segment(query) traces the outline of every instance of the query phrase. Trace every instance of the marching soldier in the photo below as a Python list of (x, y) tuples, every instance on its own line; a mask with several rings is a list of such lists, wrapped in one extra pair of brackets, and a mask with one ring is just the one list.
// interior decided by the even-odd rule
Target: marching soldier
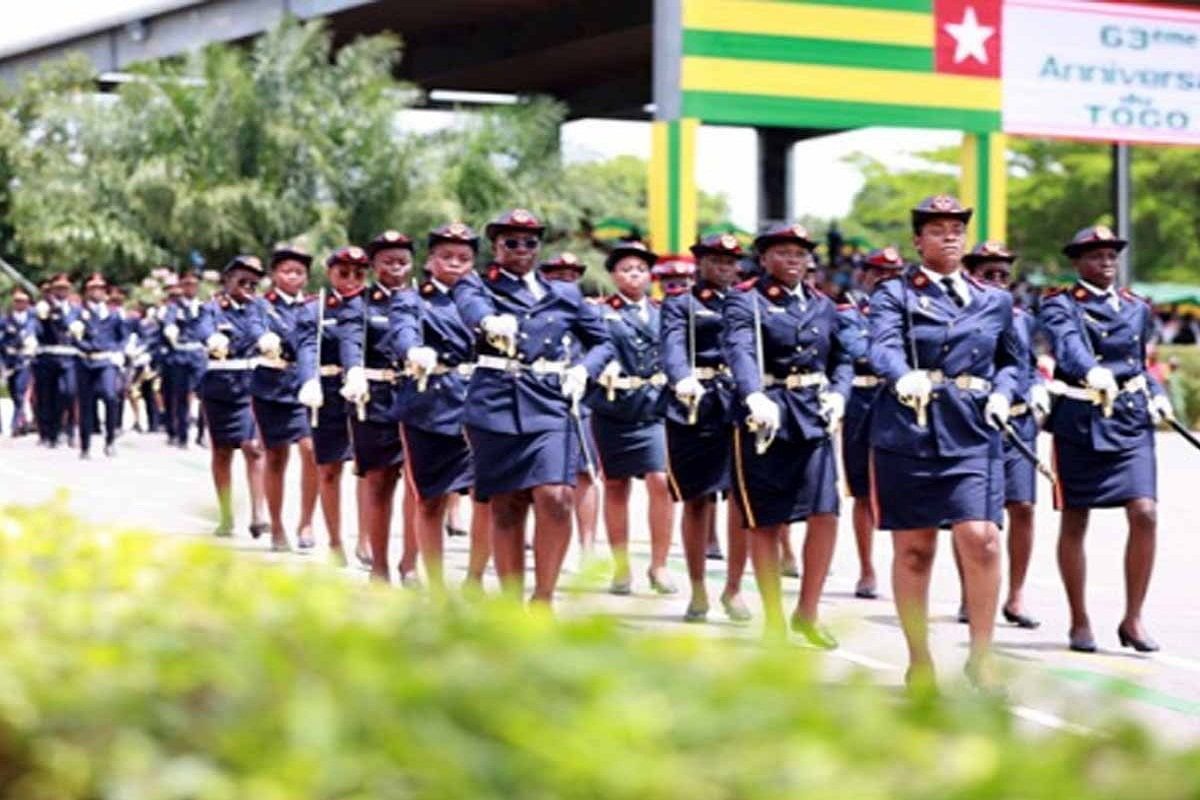
[[(490, 501), (492, 537), (497, 571), (507, 591), (523, 595), (525, 520), (531, 505), (534, 511), (535, 602), (550, 604), (570, 539), (570, 522), (577, 455), (583, 431), (577, 409), (589, 377), (595, 377), (611, 357), (611, 347), (602, 322), (574, 284), (547, 281), (536, 273), (536, 257), (544, 227), (530, 212), (516, 208), (488, 224), (485, 233), (493, 245), (494, 260), (483, 276), (468, 274), (456, 283), (451, 293), (466, 325), (479, 332), (477, 365), (468, 387), (465, 421), (473, 455), (481, 468), (475, 471), (476, 499)], [(587, 349), (579, 364), (570, 365), (572, 338)]]
[(207, 364), (200, 383), (199, 393), (208, 427), (211, 446), (211, 470), (218, 501), (219, 517), (215, 535), (221, 537), (233, 536), (232, 465), (234, 450), (241, 450), (245, 463), (251, 510), (250, 535), (256, 539), (270, 528), (265, 521), (263, 477), (264, 456), (251, 406), (250, 381), (257, 349), (254, 319), (256, 290), (265, 273), (258, 257), (251, 255), (237, 255), (222, 270), (223, 290), (209, 302), (202, 312), (200, 328), (207, 352)]
[[(592, 478), (591, 470), (594, 466), (593, 461), (596, 446), (590, 435), (591, 427), (591, 408), (585, 403), (580, 405), (579, 412), (583, 430), (588, 434), (578, 452), (574, 501), (575, 517), (582, 561), (587, 561), (593, 554), (599, 518), (599, 488)], [(541, 262), (538, 267), (539, 272), (546, 280), (579, 283), (586, 271), (586, 265), (571, 252), (564, 252), (549, 261)], [(573, 345), (571, 359), (572, 363), (576, 362), (578, 354)], [(585, 296), (585, 302), (595, 302), (590, 298)]]
[(927, 642), (928, 590), (939, 529), (949, 528), (962, 559), (970, 632), (970, 654), (964, 672), (975, 685), (987, 688), (992, 681), (989, 653), (993, 633), (1000, 578), (998, 534), (1004, 491), (999, 428), (1007, 421), (1020, 353), (1013, 334), (1012, 295), (983, 285), (964, 275), (961, 266), (966, 226), (973, 212), (946, 194), (925, 198), (911, 213), (915, 246), (923, 262), (878, 285), (871, 298), (871, 366), (889, 385), (878, 396), (871, 417), (872, 481), (879, 527), (894, 532), (893, 590), (910, 657), (906, 681), (925, 686), (933, 681), (933, 665)]
[(793, 521), (807, 521), (803, 575), (797, 607), (791, 618), (792, 628), (815, 646), (832, 650), (838, 643), (817, 621), (819, 599), (833, 554), (839, 509), (833, 436), (841, 422), (854, 370), (837, 336), (838, 318), (834, 303), (805, 282), (816, 244), (801, 225), (776, 225), (754, 240), (765, 274), (740, 285), (724, 304), (724, 353), (733, 375), (737, 393), (748, 414), (734, 426), (735, 495), (750, 534), (751, 558), (763, 603), (768, 635), (785, 635), (780, 579), (781, 543)]
[[(451, 498), (469, 492), (474, 481), (472, 457), (463, 428), (468, 383), (474, 371), (474, 331), (464, 323), (451, 295), (454, 286), (473, 271), (479, 238), (465, 223), (451, 222), (429, 232), (425, 279), (416, 292), (392, 292), (389, 333), (384, 343), (395, 362), (406, 364), (405, 375), (396, 392), (395, 403), (407, 458), (408, 481), (414, 489), (415, 527), (421, 557), (432, 590), (444, 591), (442, 534)], [(466, 585), (476, 590), (482, 586), (483, 574), (490, 556), (488, 505), (475, 501), (473, 508)]]
[(115, 456), (115, 443), (122, 397), (118, 389), (118, 376), (125, 363), (124, 352), (129, 336), (123, 315), (112, 310), (107, 303), (108, 283), (102, 275), (93, 273), (84, 284), (84, 303), (77, 319), (70, 323), (70, 331), (79, 349), (77, 377), (79, 392), (79, 425), (80, 457), (86, 460), (90, 455), (90, 442), (93, 434), (98, 401), (104, 405), (105, 456)]
[(686, 293), (694, 282), (696, 269), (694, 259), (689, 253), (688, 255), (680, 255), (660, 256), (658, 261), (652, 269), (652, 277), (657, 282), (663, 297), (669, 297)]
[[(400, 376), (399, 365), (403, 359), (397, 359), (386, 345), (392, 325), (390, 317), (393, 304), (408, 282), (412, 268), (413, 244), (410, 238), (396, 231), (387, 231), (373, 239), (366, 248), (375, 277), (374, 285), (363, 293), (357, 306), (359, 318), (352, 341), (358, 363), (364, 365), (369, 387), (369, 398), (365, 406), (365, 417), (351, 416), (351, 427), (358, 484), (358, 514), (360, 534), (357, 549), (358, 561), (372, 570), (375, 579), (390, 581), (388, 553), (395, 496), (405, 461), (396, 402), (396, 386)], [(414, 517), (415, 502), (406, 483), (403, 489), (403, 550), (398, 569), (401, 586), (412, 587), (419, 585), (416, 568), (418, 545)]]
[[(364, 368), (359, 359), (360, 349), (354, 343), (355, 327), (361, 323), (362, 294), (370, 261), (365, 250), (356, 246), (339, 248), (329, 255), (325, 263), (331, 289), (324, 297), (324, 307), (298, 317), (300, 344), (297, 349), (297, 369), (300, 383), (299, 402), (310, 410), (312, 450), (317, 470), (319, 499), (329, 539), (330, 555), (336, 564), (344, 566), (347, 562), (341, 538), (341, 482), (344, 463), (353, 458), (349, 418), (351, 413), (365, 417), (368, 384)], [(298, 541), (300, 549), (311, 549), (315, 543), (310, 536)]]
[(182, 449), (187, 448), (191, 408), (206, 362), (204, 342), (198, 331), (201, 306), (198, 296), (199, 279), (192, 271), (185, 271), (180, 277), (178, 284), (180, 292), (178, 299), (168, 303), (162, 319), (162, 333), (168, 346), (165, 358), (165, 369), (168, 376), (166, 398), (167, 413), (170, 418), (169, 443)]
[(162, 424), (163, 418), (161, 401), (163, 341), (160, 318), (161, 310), (153, 304), (141, 303), (141, 317), (137, 325), (138, 345), (133, 359), (134, 373), (132, 380), (133, 389), (131, 394), (141, 398), (147, 421), (147, 432), (157, 432)]
[(158, 344), (155, 355), (155, 370), (159, 376), (159, 394), (161, 409), (161, 420), (168, 439), (168, 444), (173, 446), (175, 441), (174, 426), (174, 415), (172, 411), (173, 393), (173, 371), (167, 368), (173, 349), (165, 331), (165, 320), (168, 309), (182, 300), (183, 294), (177, 278), (172, 278), (175, 282), (166, 286), (165, 299), (157, 309), (156, 315), (159, 329)]
[(73, 446), (73, 424), (72, 417), (77, 395), (77, 380), (75, 361), (79, 351), (69, 330), (72, 323), (78, 319), (79, 311), (69, 300), (72, 283), (64, 272), (51, 277), (47, 286), (48, 294), (35, 305), (35, 315), (38, 320), (37, 334), (38, 346), (34, 364), (35, 396), (40, 440), (50, 447), (57, 447), (60, 437), (65, 430), (69, 445)]
[(0, 323), (0, 345), (3, 365), (7, 371), (7, 388), (14, 405), (10, 429), (11, 436), (16, 437), (25, 434), (29, 426), (26, 411), (32, 377), (31, 363), (37, 348), (37, 321), (31, 306), (32, 299), (26, 290), (17, 286), (11, 293), (11, 307)]
[[(713, 234), (702, 239), (690, 248), (697, 261), (698, 282), (687, 292), (668, 297), (661, 310), (662, 362), (671, 391), (666, 413), (667, 471), (672, 498), (683, 503), (681, 530), (692, 595), (683, 619), (689, 622), (704, 622), (710, 609), (704, 572), (710, 532), (715, 528), (717, 499), (731, 488), (732, 425), (735, 402), (734, 389), (721, 344), (723, 327), (722, 310), (726, 297), (734, 283), (743, 249), (732, 234)], [(747, 534), (730, 502), (727, 514), (729, 543), (726, 582), (720, 600), (727, 615), (736, 622), (750, 619), (739, 592), (747, 557)]]
[(271, 288), (264, 297), (256, 299), (252, 328), (260, 355), (251, 377), (252, 407), (266, 453), (264, 487), (271, 522), (272, 550), (289, 551), (290, 547), (282, 518), (286, 472), (291, 444), (298, 445), (301, 464), (301, 504), (297, 538), (301, 547), (312, 547), (312, 520), (318, 493), (318, 483), (308, 410), (299, 397), (301, 382), (297, 364), (300, 352), (316, 348), (315, 324), (309, 324), (316, 311), (304, 292), (312, 257), (298, 248), (285, 246), (275, 250), (270, 257)]
[(1125, 559), (1126, 608), (1116, 634), (1121, 645), (1144, 653), (1159, 649), (1142, 622), (1142, 610), (1152, 571), (1156, 544), (1156, 476), (1154, 423), (1173, 416), (1170, 400), (1146, 369), (1146, 347), (1154, 325), (1151, 308), (1145, 301), (1115, 284), (1119, 254), (1128, 244), (1103, 225), (1081, 229), (1063, 249), (1079, 275), (1071, 289), (1050, 294), (1041, 305), (1041, 323), (1052, 341), (1056, 364), (1052, 390), (1059, 394), (1047, 424), (1053, 436), (1058, 477), (1055, 505), (1062, 513), (1057, 557), (1071, 611), (1070, 649), (1090, 653), (1097, 649), (1085, 603), (1086, 564), (1084, 542), (1091, 508), (1124, 507), (1130, 529)]
[(662, 390), (667, 380), (662, 370), (659, 306), (647, 294), (656, 257), (639, 240), (619, 244), (608, 253), (605, 264), (617, 288), (601, 308), (616, 356), (605, 367), (588, 397), (594, 412), (591, 424), (605, 486), (604, 503), (606, 529), (616, 564), (613, 587), (630, 584), (630, 568), (628, 559), (629, 497), (632, 478), (643, 479), (648, 494), (651, 555), (647, 576), (650, 585), (657, 593), (672, 594), (678, 591), (666, 567), (674, 521), (674, 509), (667, 484)]
[[(1024, 613), (1023, 588), (1032, 555), (1036, 493), (1036, 466), (1005, 436), (1003, 453), (1005, 481), (1005, 508), (1008, 520), (1009, 579), (1007, 596), (1000, 609), (1005, 620), (1021, 628), (1034, 629), (1041, 623)], [(1037, 451), (1037, 437), (1041, 422), (1050, 412), (1050, 398), (1038, 372), (1033, 343), (1038, 321), (1032, 314), (1013, 304), (1013, 326), (1020, 353), (1010, 417), (1010, 427), (1032, 453)], [(986, 285), (1008, 291), (1012, 280), (1012, 268), (1016, 258), (1002, 243), (988, 241), (979, 244), (963, 258), (963, 263), (975, 279)]]
[(869, 454), (870, 412), (882, 382), (872, 369), (868, 355), (869, 341), (869, 295), (879, 281), (904, 267), (904, 261), (895, 247), (872, 250), (864, 259), (861, 285), (865, 294), (847, 292), (846, 302), (838, 306), (839, 322), (838, 338), (841, 347), (852, 360), (854, 373), (842, 431), (842, 451), (843, 469), (849, 494), (853, 499), (852, 518), (860, 567), (860, 573), (854, 592), (856, 597), (870, 599), (877, 598), (877, 580), (872, 558), (873, 541), (876, 522), (871, 504), (869, 474)]

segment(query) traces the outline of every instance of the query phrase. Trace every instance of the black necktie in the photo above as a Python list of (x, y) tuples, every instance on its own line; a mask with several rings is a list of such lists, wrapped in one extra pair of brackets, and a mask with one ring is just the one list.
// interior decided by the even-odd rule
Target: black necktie
[(942, 278), (940, 281), (946, 292), (958, 308), (964, 308), (965, 302), (959, 293), (952, 278), (947, 276)]

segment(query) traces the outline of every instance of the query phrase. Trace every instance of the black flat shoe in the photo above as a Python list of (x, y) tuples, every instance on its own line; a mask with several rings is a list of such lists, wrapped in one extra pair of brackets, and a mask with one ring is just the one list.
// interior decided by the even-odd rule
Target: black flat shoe
[(1093, 653), (1097, 652), (1098, 648), (1093, 636), (1090, 632), (1069, 635), (1069, 649), (1074, 652), (1087, 653)]
[(858, 584), (854, 591), (854, 597), (861, 599), (878, 599), (878, 594), (876, 586), (872, 584)]
[(711, 545), (706, 549), (705, 560), (723, 560), (724, 558), (723, 554), (719, 545)]
[(1132, 647), (1135, 651), (1143, 653), (1159, 651), (1160, 647), (1158, 643), (1152, 639), (1148, 637), (1144, 639), (1136, 637), (1119, 626), (1117, 632), (1121, 647)]
[(960, 605), (956, 618), (958, 623), (963, 624), (969, 624), (969, 616), (965, 605)]
[(831, 650), (836, 649), (839, 644), (836, 638), (823, 626), (809, 622), (797, 616), (793, 616), (790, 621), (791, 630), (803, 636), (809, 644), (820, 649)]
[(468, 531), (451, 525), (447, 523), (445, 526), (445, 532), (448, 537), (464, 537), (468, 536)]
[(1002, 609), (1002, 614), (1005, 620), (1011, 624), (1013, 624), (1020, 628), (1027, 629), (1035, 629), (1040, 627), (1040, 621), (1021, 613), (1017, 613), (1011, 612), (1007, 609)]
[(268, 523), (251, 523), (249, 526), (249, 533), (253, 539), (257, 539), (270, 530), (270, 527)]

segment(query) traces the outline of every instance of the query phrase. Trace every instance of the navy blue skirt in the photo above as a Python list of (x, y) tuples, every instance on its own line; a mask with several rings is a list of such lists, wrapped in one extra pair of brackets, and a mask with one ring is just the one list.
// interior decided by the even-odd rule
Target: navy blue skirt
[(871, 475), (875, 513), (878, 527), (882, 530), (949, 529), (953, 524), (968, 521), (991, 521), (1000, 526), (1002, 519), (1004, 492), (1004, 469), (997, 444), (994, 455), (926, 458), (906, 455), (876, 448), (871, 451)]
[(254, 397), (252, 401), (253, 414), (266, 449), (276, 449), (299, 441), (311, 435), (308, 408), (297, 403), (285, 403)]
[(400, 429), (407, 455), (407, 476), (421, 499), (431, 499), (454, 493), (467, 493), (474, 481), (471, 452), (464, 435), (453, 436), (428, 431), (405, 424)]
[(393, 422), (361, 421), (355, 416), (351, 416), (350, 425), (356, 475), (361, 476), (372, 470), (401, 466), (406, 458), (400, 432), (400, 424)]
[(1058, 477), (1055, 504), (1056, 510), (1120, 507), (1135, 499), (1156, 499), (1157, 491), (1155, 447), (1153, 437), (1147, 437), (1148, 445), (1134, 449), (1112, 452), (1101, 452), (1069, 441), (1061, 437), (1054, 437), (1054, 467)]
[[(571, 433), (576, 442), (580, 441), (580, 434), (587, 437), (577, 449), (575, 472), (577, 476), (589, 476), (589, 458), (592, 465), (598, 470), (599, 466), (598, 460), (599, 452), (596, 440), (593, 433), (591, 421), (592, 417), (590, 410), (585, 406), (581, 406), (581, 418), (578, 426), (572, 419), (571, 424)], [(582, 430), (582, 434), (577, 432)]]
[(595, 413), (592, 417), (591, 432), (599, 457), (599, 465), (604, 477), (613, 479), (640, 478), (649, 473), (664, 472), (666, 468), (666, 449), (664, 424), (660, 421), (638, 422), (619, 420)]
[(247, 395), (242, 398), (234, 401), (207, 399), (202, 400), (205, 419), (208, 427), (208, 434), (213, 445), (220, 447), (237, 447), (258, 437), (250, 397)]
[(733, 447), (735, 495), (745, 526), (749, 528), (763, 527), (801, 521), (818, 514), (837, 514), (839, 510), (835, 453), (831, 439), (806, 440), (802, 439), (775, 440), (763, 454), (756, 453), (755, 436), (739, 425), (734, 431)]
[[(1033, 463), (1027, 459), (1005, 438), (1004, 449), (1005, 503), (1036, 503), (1036, 469)], [(1022, 438), (1024, 442), (1033, 452), (1037, 452), (1036, 435), (1034, 439)]]
[(579, 459), (579, 441), (572, 422), (563, 429), (520, 434), (498, 433), (467, 425), (465, 431), (471, 452), (472, 462), (477, 466), (474, 477), (475, 499), (484, 503), (496, 494), (509, 493), (544, 485), (575, 485)]
[(318, 410), (318, 425), (312, 429), (312, 435), (315, 461), (319, 465), (323, 465), (348, 461), (353, 457), (350, 435), (350, 426), (347, 405), (341, 397), (334, 392), (332, 398), (329, 391), (325, 391), (325, 403)]
[(845, 427), (842, 442), (842, 460), (848, 496), (855, 498), (870, 498), (870, 454), (869, 429), (864, 425), (860, 435), (851, 435)]
[(728, 425), (711, 428), (681, 424), (668, 419), (665, 424), (666, 436), (668, 482), (673, 498), (677, 501), (687, 501), (704, 496), (728, 491), (731, 485), (732, 426)]

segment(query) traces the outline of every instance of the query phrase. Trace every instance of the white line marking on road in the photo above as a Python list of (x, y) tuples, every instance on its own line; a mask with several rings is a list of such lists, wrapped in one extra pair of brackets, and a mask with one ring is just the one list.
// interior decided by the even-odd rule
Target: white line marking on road
[(1083, 735), (1093, 735), (1095, 731), (1085, 726), (1065, 720), (1053, 714), (1025, 706), (1013, 705), (1010, 709), (1014, 716), (1039, 725), (1056, 730), (1066, 731)]
[(1147, 660), (1164, 664), (1195, 672), (1200, 672), (1200, 662), (1183, 657), (1159, 652), (1150, 656)]
[(902, 669), (900, 666), (881, 661), (871, 657), (859, 654), (839, 648), (839, 649), (828, 651), (828, 655), (862, 666), (869, 669), (881, 671), (898, 671)]

